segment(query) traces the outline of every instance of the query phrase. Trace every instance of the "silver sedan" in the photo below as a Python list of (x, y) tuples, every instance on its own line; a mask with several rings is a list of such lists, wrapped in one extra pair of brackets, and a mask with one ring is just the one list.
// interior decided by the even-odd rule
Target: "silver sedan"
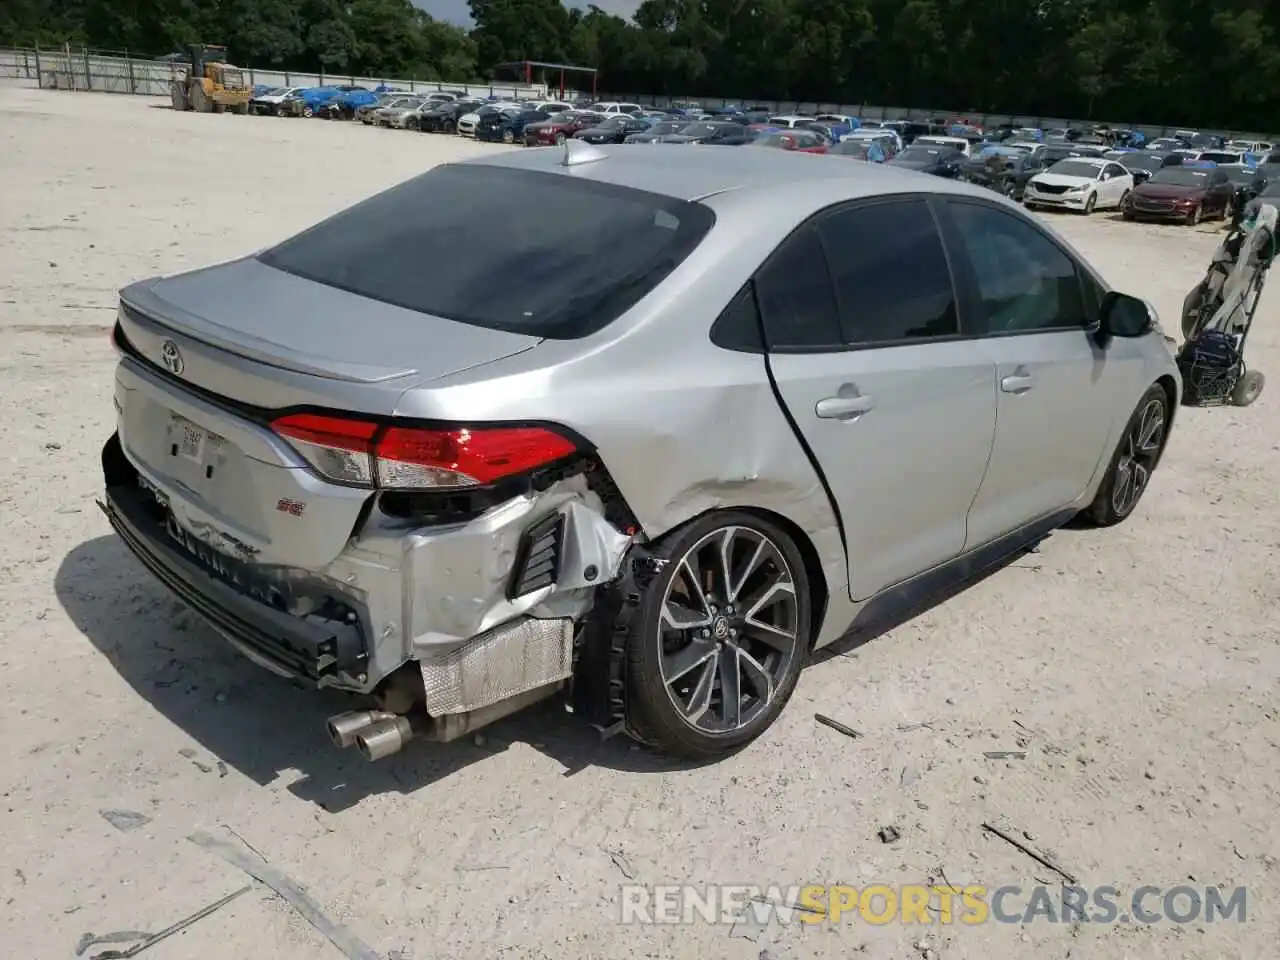
[(373, 698), (328, 723), (333, 741), (378, 759), (416, 739), (448, 740), (543, 698), (562, 695), (583, 720), (681, 755), (715, 756), (759, 736), (782, 711), (811, 652), (995, 565), (1074, 517), (1107, 527), (1131, 516), (1160, 460), (1181, 395), (1176, 364), (1146, 302), (1116, 291), (1055, 232), (991, 192), (898, 168), (781, 151), (600, 147), (570, 141), (563, 149), (505, 152), (432, 169), (256, 256), (123, 289), (116, 332), (118, 429), (103, 450), (107, 516), (141, 562), (256, 663), (283, 675)]

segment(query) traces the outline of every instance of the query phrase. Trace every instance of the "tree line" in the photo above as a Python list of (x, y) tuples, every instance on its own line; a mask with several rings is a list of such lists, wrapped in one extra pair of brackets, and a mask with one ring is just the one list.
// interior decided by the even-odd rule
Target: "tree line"
[(630, 22), (592, 6), (570, 9), (558, 0), (469, 0), (475, 27), (469, 30), (434, 19), (407, 0), (5, 0), (0, 5), (0, 45), (74, 45), (160, 56), (194, 40), (225, 43), (232, 61), (257, 67), (432, 80), (488, 80), (493, 64), (526, 59), (597, 66), (602, 89), (619, 92), (890, 105), (1280, 132), (1280, 3), (1255, 0), (646, 0)]

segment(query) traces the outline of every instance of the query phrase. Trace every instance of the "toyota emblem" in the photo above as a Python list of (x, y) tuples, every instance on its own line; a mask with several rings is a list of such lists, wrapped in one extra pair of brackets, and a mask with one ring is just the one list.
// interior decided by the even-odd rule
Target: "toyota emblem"
[(176, 343), (172, 340), (166, 339), (161, 345), (161, 358), (163, 366), (171, 373), (175, 375), (182, 375), (184, 368), (184, 361)]

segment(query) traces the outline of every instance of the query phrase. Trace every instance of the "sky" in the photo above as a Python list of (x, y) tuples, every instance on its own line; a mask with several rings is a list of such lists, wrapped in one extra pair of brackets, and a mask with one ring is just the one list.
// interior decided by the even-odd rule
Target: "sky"
[[(412, 0), (415, 4), (438, 19), (468, 27), (473, 25), (470, 15), (467, 0)], [(596, 6), (609, 13), (630, 19), (639, 5), (640, 0), (594, 0)], [(566, 5), (585, 8), (588, 0), (566, 0)]]

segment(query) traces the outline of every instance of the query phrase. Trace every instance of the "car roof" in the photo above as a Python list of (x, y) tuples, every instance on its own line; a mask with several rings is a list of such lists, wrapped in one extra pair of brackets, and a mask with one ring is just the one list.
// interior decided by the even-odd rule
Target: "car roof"
[(605, 146), (594, 148), (604, 155), (600, 160), (563, 166), (564, 151), (554, 149), (510, 151), (468, 159), (460, 163), (542, 172), (632, 188), (684, 200), (696, 200), (729, 191), (785, 192), (790, 196), (812, 185), (816, 210), (836, 200), (908, 192), (952, 193), (959, 195), (989, 196), (989, 192), (966, 184), (880, 164), (853, 167), (841, 157), (827, 157), (770, 149), (746, 150), (690, 150), (682, 146), (657, 144), (653, 149), (669, 152), (658, 162), (650, 149), (641, 154), (629, 147)]
[(1103, 157), (1079, 156), (1070, 156), (1063, 158), (1060, 162), (1071, 161), (1085, 164), (1096, 167), (1101, 167), (1118, 161)]

